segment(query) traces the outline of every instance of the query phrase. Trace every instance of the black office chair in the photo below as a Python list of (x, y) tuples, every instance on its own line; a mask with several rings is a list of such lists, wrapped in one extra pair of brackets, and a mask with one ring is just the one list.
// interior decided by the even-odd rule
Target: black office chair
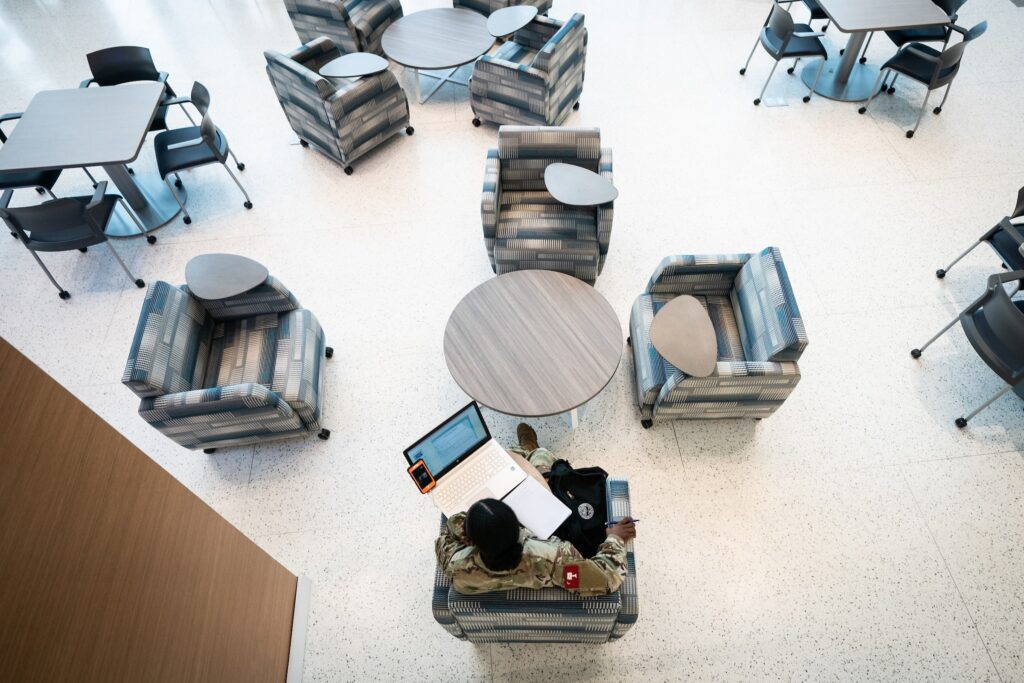
[(204, 115), (200, 126), (170, 130), (158, 134), (154, 140), (154, 146), (158, 168), (161, 177), (168, 186), (177, 201), (184, 215), (183, 221), (187, 224), (191, 223), (191, 218), (168, 178), (173, 173), (176, 177), (175, 185), (181, 186), (178, 172), (214, 163), (220, 163), (230, 175), (245, 197), (244, 208), (251, 209), (253, 205), (245, 189), (226, 163), (229, 150), (228, 142), (222, 131), (216, 127), (208, 111)]
[(941, 268), (936, 271), (936, 276), (940, 279), (944, 277), (951, 268), (980, 244), (987, 242), (1001, 260), (1004, 268), (1015, 271), (1024, 270), (1024, 255), (1020, 252), (1024, 245), (1024, 222), (1012, 223), (1014, 219), (1024, 217), (1024, 186), (1019, 191), (1016, 205), (1011, 215), (1005, 217), (997, 224), (985, 233), (970, 247), (956, 258), (945, 268)]
[[(211, 103), (211, 97), (207, 88), (201, 83), (195, 80), (189, 97), (176, 97), (166, 103), (171, 104), (178, 104), (191, 103), (195, 108), (201, 117), (206, 115)], [(244, 171), (246, 165), (239, 161), (232, 150), (228, 148), (228, 153), (235, 162), (238, 170)], [(181, 187), (180, 183), (176, 181), (176, 186)]]
[(119, 203), (132, 218), (143, 234), (147, 232), (118, 194), (105, 195), (107, 181), (101, 181), (98, 185), (93, 195), (49, 200), (39, 205), (15, 208), (8, 207), (13, 190), (6, 190), (0, 198), (0, 216), (27, 248), (59, 292), (59, 298), (67, 300), (71, 295), (55, 279), (39, 257), (36, 252), (56, 252), (76, 249), (85, 253), (90, 246), (106, 242), (121, 267), (138, 288), (145, 287), (144, 281), (133, 276), (105, 234), (105, 229)]
[(1012, 389), (1024, 398), (1024, 305), (1024, 301), (1014, 301), (1004, 287), (1005, 283), (1024, 280), (1024, 270), (989, 276), (986, 292), (919, 349), (912, 349), (911, 356), (916, 359), (920, 357), (926, 348), (959, 321), (968, 339), (980, 357), (1008, 385), (965, 417), (955, 419), (956, 426), (962, 429), (975, 416)]
[(824, 67), (827, 56), (827, 50), (820, 39), (824, 34), (813, 30), (808, 24), (795, 24), (790, 13), (775, 0), (770, 14), (743, 68), (739, 70), (739, 75), (744, 75), (755, 51), (760, 43), (775, 62), (759, 96), (752, 102), (755, 106), (759, 105), (770, 81), (780, 61), (787, 58), (818, 57), (822, 59), (814, 81), (807, 95), (803, 98), (803, 102), (808, 103)]
[(940, 52), (922, 43), (910, 43), (899, 50), (896, 55), (884, 64), (874, 86), (873, 93), (864, 106), (860, 107), (858, 113), (864, 114), (871, 102), (880, 93), (879, 84), (885, 80), (889, 73), (902, 74), (925, 85), (928, 90), (914, 128), (906, 132), (906, 138), (912, 138), (919, 126), (932, 91), (945, 86), (946, 90), (942, 102), (932, 111), (936, 115), (940, 114), (950, 91), (952, 82), (956, 77), (959, 71), (964, 51), (968, 43), (981, 36), (987, 29), (987, 22), (983, 21), (968, 31), (956, 25), (949, 27), (964, 36), (962, 41)]
[[(166, 101), (176, 96), (168, 81), (169, 73), (156, 70), (149, 48), (134, 46), (117, 46), (96, 51), (88, 54), (87, 58), (93, 77), (81, 82), (80, 87), (88, 87), (94, 83), (100, 86), (107, 86), (140, 81), (153, 81), (165, 84), (164, 101), (158, 109), (150, 127), (150, 131), (167, 130), (166, 122), (167, 108), (172, 105)], [(191, 123), (195, 123), (182, 103), (181, 108)]]
[[(935, 42), (942, 43), (941, 49), (945, 49), (953, 33), (950, 25), (936, 25), (915, 28), (886, 31), (887, 36), (899, 49), (910, 42)], [(952, 25), (956, 22), (958, 17), (957, 13), (967, 0), (931, 0), (934, 4), (947, 13)], [(898, 73), (887, 87), (883, 82), (883, 86), (889, 94), (893, 94), (895, 90), (894, 86)]]

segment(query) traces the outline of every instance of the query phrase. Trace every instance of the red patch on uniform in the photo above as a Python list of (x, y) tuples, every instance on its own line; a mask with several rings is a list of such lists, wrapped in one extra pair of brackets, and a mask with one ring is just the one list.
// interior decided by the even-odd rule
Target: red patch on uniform
[(579, 589), (579, 565), (568, 565), (563, 568), (563, 584), (565, 589)]

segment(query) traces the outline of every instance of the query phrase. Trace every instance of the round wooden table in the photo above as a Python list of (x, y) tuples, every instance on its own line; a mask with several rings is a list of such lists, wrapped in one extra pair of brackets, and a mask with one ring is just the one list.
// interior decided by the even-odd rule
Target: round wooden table
[(620, 323), (612, 307), (594, 288), (573, 277), (553, 271), (526, 270), (500, 275), (476, 287), (463, 298), (450, 315), (444, 335), (444, 353), (449, 370), (458, 385), (479, 403), (502, 413), (526, 417), (538, 417), (569, 413), (571, 425), (576, 426), (576, 409), (594, 397), (609, 383), (619, 364), (623, 347)]
[[(399, 64), (414, 70), (417, 100), (422, 104), (446, 82), (469, 85), (451, 78), (458, 67), (475, 60), (491, 48), (496, 39), (488, 31), (486, 18), (471, 10), (456, 8), (436, 8), (418, 11), (403, 17), (390, 25), (385, 31), (381, 40), (382, 49), (387, 56)], [(439, 80), (424, 97), (420, 97), (419, 80), (420, 70), (432, 71), (450, 69), (445, 75), (423, 74)]]
[(186, 264), (185, 273), (186, 283), (191, 293), (200, 299), (217, 300), (229, 298), (246, 292), (263, 283), (269, 275), (267, 268), (258, 262), (243, 256), (231, 254), (215, 253), (199, 255), (193, 258)]

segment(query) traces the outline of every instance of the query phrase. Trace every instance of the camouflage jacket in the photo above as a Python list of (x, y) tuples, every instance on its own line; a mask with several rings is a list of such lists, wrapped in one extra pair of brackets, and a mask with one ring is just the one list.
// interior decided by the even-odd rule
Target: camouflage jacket
[[(627, 569), (626, 545), (616, 536), (609, 536), (592, 559), (585, 559), (571, 543), (552, 537), (547, 541), (533, 537), (526, 528), (520, 529), (520, 541), (523, 546), (523, 554), (519, 565), (512, 570), (492, 571), (484, 565), (475, 547), (468, 544), (463, 528), (465, 513), (460, 513), (450, 518), (435, 544), (436, 555), (458, 592), (468, 594), (523, 588), (561, 587), (584, 596), (603, 595), (617, 590), (625, 577)], [(545, 449), (538, 449), (529, 454), (516, 449), (511, 449), (521, 453), (542, 472), (548, 470), (555, 458)]]

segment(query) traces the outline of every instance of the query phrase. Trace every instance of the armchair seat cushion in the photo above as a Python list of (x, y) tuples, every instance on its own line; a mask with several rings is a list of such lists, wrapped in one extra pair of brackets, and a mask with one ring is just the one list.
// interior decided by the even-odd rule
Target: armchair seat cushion
[(560, 203), (545, 191), (507, 191), (501, 194), (501, 208), (497, 226), (496, 239), (504, 239), (515, 237), (529, 239), (567, 239), (597, 242), (597, 232), (596, 213), (594, 207), (571, 206)]

